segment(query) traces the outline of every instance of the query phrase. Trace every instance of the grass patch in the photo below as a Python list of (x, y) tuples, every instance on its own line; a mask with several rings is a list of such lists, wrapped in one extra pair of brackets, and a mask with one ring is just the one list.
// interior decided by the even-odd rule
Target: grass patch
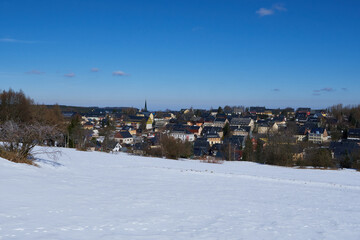
[(38, 166), (36, 163), (34, 163), (32, 159), (21, 157), (17, 154), (17, 152), (6, 151), (6, 150), (0, 148), (0, 157), (3, 158), (12, 162), (19, 163), (24, 163), (29, 165)]

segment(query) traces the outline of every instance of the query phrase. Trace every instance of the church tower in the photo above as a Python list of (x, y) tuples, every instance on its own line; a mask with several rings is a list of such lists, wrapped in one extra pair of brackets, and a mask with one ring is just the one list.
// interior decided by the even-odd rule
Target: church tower
[(145, 103), (144, 112), (147, 112), (148, 111), (147, 106), (147, 101), (145, 99)]

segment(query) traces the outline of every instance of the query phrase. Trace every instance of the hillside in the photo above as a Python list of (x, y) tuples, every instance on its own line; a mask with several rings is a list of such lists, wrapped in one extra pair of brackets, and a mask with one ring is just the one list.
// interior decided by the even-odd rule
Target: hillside
[(95, 152), (82, 152), (69, 149), (62, 149), (62, 156), (55, 162), (44, 156), (38, 162), (40, 168), (10, 162), (0, 158), (0, 194), (1, 198), (0, 213), (0, 239), (85, 239), (152, 239), (156, 240), (167, 239), (321, 239), (360, 239), (360, 173), (352, 170), (327, 170), (297, 169), (269, 166), (246, 162), (226, 162), (222, 164), (209, 164), (188, 160), (181, 161)]

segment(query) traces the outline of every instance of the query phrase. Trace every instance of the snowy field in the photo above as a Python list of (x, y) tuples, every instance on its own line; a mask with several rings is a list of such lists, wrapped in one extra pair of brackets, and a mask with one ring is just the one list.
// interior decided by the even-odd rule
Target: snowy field
[(225, 240), (240, 239), (360, 239), (360, 173), (352, 170), (341, 170), (337, 171), (325, 170), (297, 169), (260, 165), (246, 162), (226, 162), (222, 164), (210, 164), (187, 160), (181, 161), (94, 152), (82, 152), (63, 148), (63, 154), (56, 163), (44, 156), (40, 162), (41, 168), (15, 163), (0, 159), (0, 239), (32, 239), (41, 240), (62, 239), (66, 240), (135, 239), (157, 240), (168, 239), (221, 239)]

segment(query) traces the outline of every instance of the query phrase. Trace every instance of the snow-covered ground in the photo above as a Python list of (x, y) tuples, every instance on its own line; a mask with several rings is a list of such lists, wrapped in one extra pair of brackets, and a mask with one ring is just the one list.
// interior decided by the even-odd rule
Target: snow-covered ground
[(40, 168), (10, 162), (0, 158), (0, 239), (62, 239), (66, 240), (130, 239), (160, 240), (165, 239), (300, 239), (360, 239), (360, 173), (350, 170), (327, 170), (295, 169), (262, 165), (245, 162), (226, 162), (222, 164), (210, 164), (187, 160), (181, 161), (94, 152), (83, 152), (67, 149), (62, 149), (63, 154), (58, 161), (54, 162), (43, 156), (44, 160), (39, 161)]

